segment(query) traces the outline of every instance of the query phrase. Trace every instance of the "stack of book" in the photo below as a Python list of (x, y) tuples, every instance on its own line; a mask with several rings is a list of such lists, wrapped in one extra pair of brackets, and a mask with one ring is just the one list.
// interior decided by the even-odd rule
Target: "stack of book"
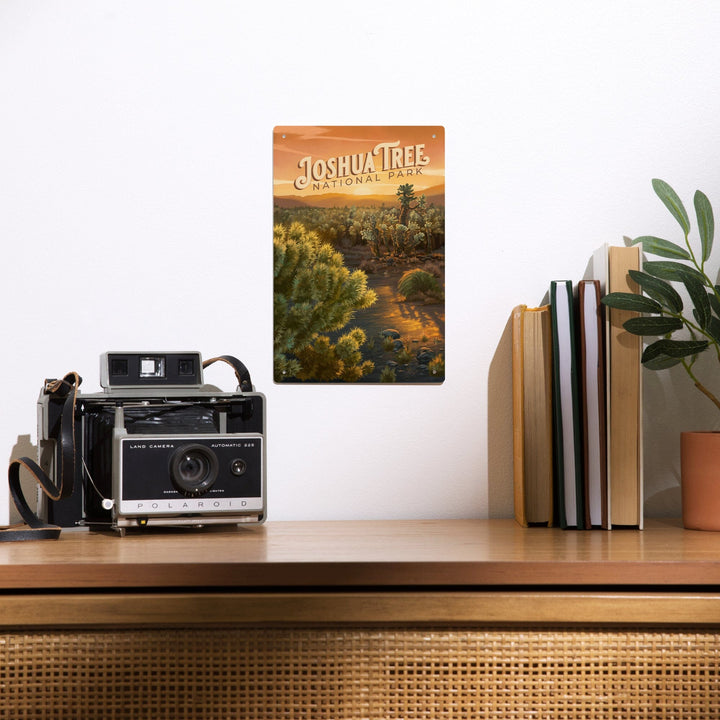
[(574, 285), (572, 281), (551, 281), (548, 304), (533, 309), (521, 304), (512, 311), (513, 353), (513, 434), (515, 519), (522, 525), (552, 525), (579, 529), (623, 527), (643, 528), (643, 513), (641, 338), (625, 331), (622, 324), (636, 313), (607, 308), (600, 303), (604, 292), (641, 292), (627, 272), (641, 267), (640, 247), (604, 247), (594, 254), (590, 276)]

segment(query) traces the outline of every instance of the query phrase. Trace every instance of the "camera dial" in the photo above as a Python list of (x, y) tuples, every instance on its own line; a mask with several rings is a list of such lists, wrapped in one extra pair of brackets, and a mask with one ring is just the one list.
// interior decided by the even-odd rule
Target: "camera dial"
[(170, 473), (173, 484), (180, 493), (186, 496), (193, 497), (202, 495), (212, 487), (218, 475), (218, 461), (216, 455), (204, 445), (198, 444), (190, 444), (181, 447), (173, 454), (170, 464)]

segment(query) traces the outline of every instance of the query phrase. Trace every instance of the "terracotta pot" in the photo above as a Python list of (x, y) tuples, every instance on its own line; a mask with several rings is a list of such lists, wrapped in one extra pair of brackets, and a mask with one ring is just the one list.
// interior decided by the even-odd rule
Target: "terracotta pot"
[(683, 432), (681, 436), (681, 470), (682, 516), (684, 528), (690, 529), (720, 531), (720, 432)]

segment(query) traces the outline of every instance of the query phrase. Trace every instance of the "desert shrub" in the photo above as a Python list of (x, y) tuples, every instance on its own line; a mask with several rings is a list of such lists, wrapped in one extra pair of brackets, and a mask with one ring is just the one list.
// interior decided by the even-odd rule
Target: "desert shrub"
[(400, 279), (398, 285), (398, 290), (407, 300), (420, 299), (427, 297), (433, 298), (439, 300), (443, 299), (443, 290), (437, 278), (424, 270), (414, 269), (404, 273)]
[(299, 350), (297, 354), (301, 367), (297, 374), (298, 379), (303, 380), (332, 381), (337, 380), (353, 382), (372, 372), (375, 364), (370, 361), (363, 361), (360, 349), (366, 338), (365, 334), (361, 329), (355, 328), (338, 339), (336, 343), (332, 344), (327, 336), (319, 336), (310, 344)]
[(428, 364), (428, 370), (431, 375), (444, 378), (445, 374), (444, 359), (443, 355), (441, 354), (432, 359)]
[(413, 355), (405, 345), (397, 352), (396, 361), (400, 364), (407, 364), (413, 360)]

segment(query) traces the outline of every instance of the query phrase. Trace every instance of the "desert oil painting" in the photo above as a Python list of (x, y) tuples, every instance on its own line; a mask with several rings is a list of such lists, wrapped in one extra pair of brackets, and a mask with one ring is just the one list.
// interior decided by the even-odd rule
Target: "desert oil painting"
[(276, 383), (336, 383), (439, 384), (445, 379), (445, 207), (444, 128), (440, 126), (279, 126), (274, 129), (273, 149), (274, 207), (273, 249), (274, 379)]

